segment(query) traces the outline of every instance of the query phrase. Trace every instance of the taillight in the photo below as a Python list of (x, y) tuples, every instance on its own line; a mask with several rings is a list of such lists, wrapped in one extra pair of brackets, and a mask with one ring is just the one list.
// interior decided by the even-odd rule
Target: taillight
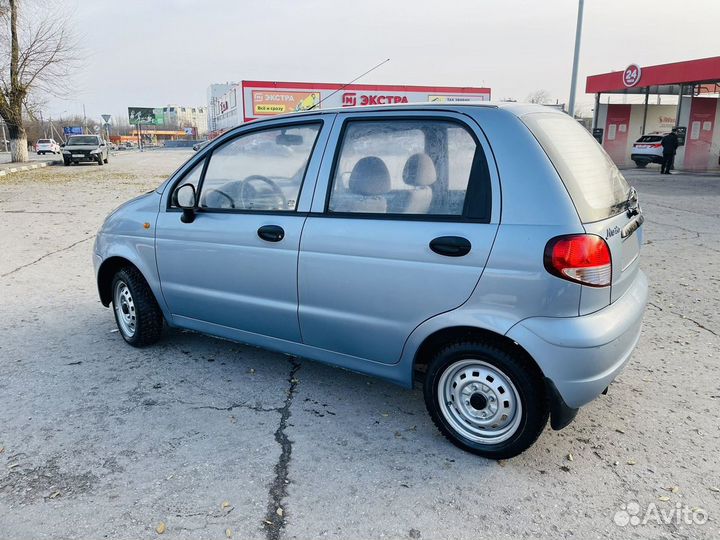
[(610, 250), (605, 240), (598, 235), (590, 234), (576, 234), (556, 237), (550, 240), (546, 246), (544, 257), (544, 265), (548, 272), (561, 278), (593, 287), (603, 287), (611, 285), (612, 273), (612, 264)]
[(651, 145), (652, 148), (659, 148), (663, 145), (660, 143), (656, 144)]

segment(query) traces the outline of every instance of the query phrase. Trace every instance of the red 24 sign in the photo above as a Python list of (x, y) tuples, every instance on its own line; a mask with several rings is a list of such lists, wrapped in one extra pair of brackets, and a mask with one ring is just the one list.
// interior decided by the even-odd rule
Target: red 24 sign
[(623, 75), (623, 82), (626, 87), (632, 87), (636, 85), (639, 81), (641, 77), (641, 68), (635, 64), (631, 64), (624, 70)]

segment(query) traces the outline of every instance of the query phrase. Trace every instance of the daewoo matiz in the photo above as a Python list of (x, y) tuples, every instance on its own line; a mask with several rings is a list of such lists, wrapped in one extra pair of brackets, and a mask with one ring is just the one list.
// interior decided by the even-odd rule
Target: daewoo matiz
[(549, 419), (556, 430), (568, 425), (579, 408), (603, 392), (624, 367), (638, 339), (647, 297), (647, 281), (639, 266), (643, 219), (636, 194), (591, 135), (567, 115), (541, 106), (512, 104), (447, 106), (426, 104), (316, 111), (252, 122), (226, 133), (191, 158), (158, 189), (126, 203), (109, 215), (96, 237), (94, 260), (101, 302), (113, 308), (120, 334), (131, 346), (147, 346), (158, 339), (164, 324), (219, 336), (381, 377), (407, 387), (421, 380), (429, 414), (442, 433), (461, 448), (496, 460), (517, 455), (534, 443)]

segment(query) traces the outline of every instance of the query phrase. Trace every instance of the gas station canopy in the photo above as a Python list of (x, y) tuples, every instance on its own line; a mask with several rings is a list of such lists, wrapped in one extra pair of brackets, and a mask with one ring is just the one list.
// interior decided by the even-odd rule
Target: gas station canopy
[[(703, 172), (720, 170), (720, 129), (715, 129), (720, 122), (720, 56), (644, 67), (632, 63), (624, 70), (589, 76), (586, 81), (586, 93), (595, 94), (593, 134), (618, 166), (632, 166), (633, 161), (638, 167), (644, 167), (648, 164), (646, 155), (640, 151), (647, 147), (640, 138), (651, 134), (650, 140), (659, 149), (659, 139), (672, 129), (676, 131), (680, 145), (675, 156), (675, 166), (680, 169)], [(630, 94), (643, 95), (643, 104), (627, 98)], [(622, 103), (610, 99), (612, 95), (623, 95)], [(661, 96), (674, 96), (669, 102), (662, 103)], [(657, 103), (650, 103), (649, 95), (658, 96)], [(607, 95), (606, 103), (601, 102), (601, 95)], [(653, 163), (659, 160), (659, 156), (653, 156)]]
[(695, 94), (720, 93), (720, 56), (651, 66), (641, 68), (634, 64), (629, 66), (624, 70), (589, 76), (586, 82), (586, 92), (596, 94), (612, 93), (617, 94), (657, 94), (676, 95), (680, 93), (681, 86), (697, 86)]

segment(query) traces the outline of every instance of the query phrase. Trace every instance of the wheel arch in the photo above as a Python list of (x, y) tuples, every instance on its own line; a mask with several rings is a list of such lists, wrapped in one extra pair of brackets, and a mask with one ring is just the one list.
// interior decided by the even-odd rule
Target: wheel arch
[(543, 371), (533, 357), (519, 344), (506, 336), (484, 328), (472, 326), (451, 326), (436, 330), (425, 338), (417, 349), (414, 356), (412, 370), (413, 381), (422, 381), (428, 365), (433, 356), (448, 344), (461, 340), (473, 339), (480, 340), (494, 344), (510, 352), (521, 355), (529, 361), (537, 370), (539, 375), (543, 377)]
[(137, 269), (147, 282), (147, 277), (143, 274), (141, 269), (136, 265), (126, 258), (121, 256), (112, 256), (104, 260), (98, 269), (97, 280), (97, 285), (101, 303), (108, 308), (112, 300), (112, 281), (114, 276), (121, 268), (129, 266)]

